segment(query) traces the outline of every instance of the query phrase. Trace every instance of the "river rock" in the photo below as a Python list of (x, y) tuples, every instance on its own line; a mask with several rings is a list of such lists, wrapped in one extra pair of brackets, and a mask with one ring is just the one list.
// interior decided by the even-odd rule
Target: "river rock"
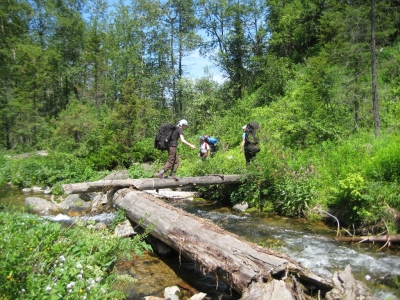
[(90, 201), (91, 199), (89, 194), (71, 194), (67, 196), (67, 197), (64, 201), (60, 203), (59, 207), (66, 213), (71, 214), (82, 214), (86, 212), (90, 209), (91, 205)]
[(137, 232), (135, 232), (129, 220), (125, 220), (125, 221), (117, 225), (114, 231), (114, 235), (118, 236), (119, 237), (126, 237), (137, 234)]
[(204, 293), (199, 293), (194, 295), (189, 299), (192, 300), (203, 300), (206, 296), (208, 294)]
[(25, 206), (27, 206), (29, 212), (34, 213), (40, 215), (56, 215), (60, 212), (60, 208), (55, 204), (45, 199), (44, 199), (37, 197), (27, 197), (25, 200)]
[(100, 193), (96, 193), (96, 194), (92, 201), (91, 207), (91, 211), (94, 212), (98, 212), (103, 210), (105, 205), (108, 204), (108, 199), (107, 194)]
[(96, 224), (94, 228), (97, 230), (103, 230), (108, 228), (107, 224), (103, 222), (100, 222)]
[(179, 300), (179, 298), (181, 295), (181, 293), (179, 287), (175, 286), (173, 286), (165, 288), (164, 293), (164, 299), (167, 300)]
[(248, 207), (248, 203), (246, 202), (243, 202), (239, 203), (235, 205), (234, 205), (232, 209), (240, 212), (244, 212)]

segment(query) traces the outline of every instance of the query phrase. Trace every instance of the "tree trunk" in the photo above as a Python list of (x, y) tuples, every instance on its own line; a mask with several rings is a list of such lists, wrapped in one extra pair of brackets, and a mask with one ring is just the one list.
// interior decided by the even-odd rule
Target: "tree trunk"
[(202, 186), (215, 184), (234, 183), (238, 181), (241, 175), (206, 175), (208, 176), (179, 178), (178, 180), (172, 179), (161, 179), (157, 178), (141, 179), (106, 180), (102, 180), (94, 182), (90, 182), (67, 184), (62, 185), (63, 189), (66, 194), (75, 194), (93, 192), (105, 192), (111, 189), (132, 187), (138, 190), (149, 190), (171, 188), (177, 188), (187, 186)]
[(213, 274), (217, 279), (225, 282), (233, 289), (241, 293), (247, 289), (251, 282), (268, 282), (273, 279), (282, 280), (290, 276), (294, 276), (307, 288), (312, 288), (315, 292), (319, 290), (322, 296), (334, 287), (331, 280), (309, 271), (287, 256), (276, 251), (247, 242), (239, 237), (220, 228), (210, 221), (203, 219), (167, 204), (145, 193), (128, 189), (120, 189), (113, 195), (113, 204), (118, 208), (124, 209), (131, 220), (137, 223), (144, 219), (142, 226), (146, 227), (155, 224), (151, 235), (167, 244), (179, 253), (179, 257), (183, 256), (195, 262), (203, 271)]
[(375, 26), (375, 0), (371, 0), (371, 43), (372, 65), (372, 84), (373, 106), (373, 112), (374, 122), (375, 136), (378, 137), (380, 136), (380, 121), (379, 112), (378, 95), (377, 82), (376, 49)]

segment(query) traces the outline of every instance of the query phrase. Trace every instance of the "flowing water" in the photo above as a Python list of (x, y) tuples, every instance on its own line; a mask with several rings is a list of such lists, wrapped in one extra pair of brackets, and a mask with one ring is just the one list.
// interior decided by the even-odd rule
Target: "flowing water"
[[(351, 266), (354, 276), (372, 290), (375, 296), (380, 300), (400, 300), (400, 255), (398, 250), (385, 249), (379, 252), (380, 245), (336, 242), (334, 238), (336, 234), (336, 229), (327, 227), (323, 223), (309, 222), (305, 220), (284, 218), (269, 214), (248, 214), (236, 213), (225, 207), (220, 207), (210, 203), (181, 203), (173, 205), (212, 221), (221, 227), (252, 242), (274, 248), (285, 253), (306, 267), (317, 273), (331, 277), (335, 271), (343, 270), (347, 264)], [(166, 258), (160, 258), (151, 253), (146, 253), (141, 257), (132, 256), (132, 260), (128, 262), (121, 262), (118, 266), (118, 273), (129, 274), (137, 280), (136, 284), (120, 287), (129, 293), (128, 299), (141, 299), (145, 296), (151, 295), (161, 297), (166, 286), (178, 285), (181, 289), (184, 299), (188, 299), (196, 290), (207, 293), (212, 299), (235, 300), (241, 298), (226, 285), (209, 275), (204, 275), (195, 264), (184, 259), (180, 261), (177, 252)], [(12, 204), (16, 206), (22, 206), (27, 195), (17, 190), (6, 187), (0, 190), (0, 204)], [(103, 221), (107, 222), (113, 218), (111, 214), (104, 214), (96, 217), (95, 221)], [(53, 218), (54, 221), (71, 222), (71, 218), (59, 215)]]

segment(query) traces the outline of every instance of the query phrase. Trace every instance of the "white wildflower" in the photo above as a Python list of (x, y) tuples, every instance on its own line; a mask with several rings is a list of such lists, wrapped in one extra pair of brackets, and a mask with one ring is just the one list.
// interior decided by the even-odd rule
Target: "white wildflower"
[(80, 269), (82, 268), (82, 265), (79, 263), (78, 264), (77, 262), (76, 267)]
[(53, 289), (49, 286), (47, 286), (46, 289), (46, 291), (51, 291)]
[(97, 277), (95, 281), (98, 282), (100, 282), (102, 278), (98, 277)]
[(24, 293), (27, 291), (24, 289), (22, 289), (21, 292)]
[(77, 277), (78, 279), (82, 279), (82, 274), (78, 274)]
[(65, 258), (62, 254), (59, 258), (59, 261), (64, 262), (65, 262), (66, 259)]
[(69, 289), (72, 288), (75, 284), (75, 282), (71, 282), (66, 286), (68, 290)]

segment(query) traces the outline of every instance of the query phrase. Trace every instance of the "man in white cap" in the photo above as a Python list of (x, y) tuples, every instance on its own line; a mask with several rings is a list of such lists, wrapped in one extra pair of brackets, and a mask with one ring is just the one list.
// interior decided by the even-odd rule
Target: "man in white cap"
[(164, 178), (164, 174), (171, 168), (171, 178), (177, 179), (175, 175), (179, 165), (179, 158), (177, 152), (177, 147), (179, 139), (182, 143), (188, 145), (191, 149), (196, 149), (196, 146), (186, 141), (183, 134), (183, 130), (185, 130), (188, 125), (188, 123), (184, 118), (178, 122), (177, 129), (173, 132), (169, 146), (168, 155), (168, 160), (162, 169), (158, 174), (159, 179)]

